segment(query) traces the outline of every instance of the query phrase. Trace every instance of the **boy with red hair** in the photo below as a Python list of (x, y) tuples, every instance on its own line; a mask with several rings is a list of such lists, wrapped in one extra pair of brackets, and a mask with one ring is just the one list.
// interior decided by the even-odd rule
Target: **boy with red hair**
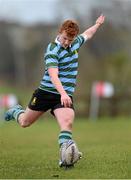
[[(79, 27), (77, 23), (72, 20), (68, 20), (63, 23), (60, 28), (57, 36), (54, 42), (50, 43), (48, 46), (44, 57), (45, 61), (45, 72), (43, 77), (38, 88), (34, 92), (27, 108), (24, 110), (22, 106), (18, 105), (8, 110), (5, 115), (5, 120), (8, 121), (15, 119), (21, 127), (28, 127), (33, 123), (43, 114), (47, 111), (51, 109), (51, 112), (55, 117), (60, 127), (59, 142), (60, 149), (62, 149), (62, 145), (65, 143), (71, 142), (72, 138), (72, 127), (75, 115), (74, 111), (73, 102), (73, 94), (75, 90), (77, 73), (78, 73), (78, 52), (83, 43), (92, 38), (95, 33), (100, 26), (104, 23), (105, 18), (102, 14), (96, 21), (95, 25), (94, 25), (83, 32), (82, 34), (78, 35), (79, 31)], [(59, 166), (67, 166), (60, 159)]]

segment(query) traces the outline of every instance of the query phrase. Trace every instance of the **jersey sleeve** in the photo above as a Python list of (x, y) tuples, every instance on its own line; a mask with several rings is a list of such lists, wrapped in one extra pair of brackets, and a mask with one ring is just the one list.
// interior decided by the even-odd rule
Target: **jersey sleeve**
[(52, 67), (57, 68), (58, 66), (58, 57), (57, 50), (58, 52), (57, 47), (58, 46), (54, 43), (50, 43), (47, 48), (47, 50), (44, 57), (45, 59), (45, 64), (47, 69)]
[(85, 40), (83, 36), (82, 35), (78, 35), (80, 36), (77, 36), (77, 40), (81, 48), (82, 43), (83, 45), (85, 41)]
[(81, 34), (77, 36), (74, 41), (73, 44), (76, 48), (77, 50), (85, 43), (87, 39), (85, 39), (85, 37)]

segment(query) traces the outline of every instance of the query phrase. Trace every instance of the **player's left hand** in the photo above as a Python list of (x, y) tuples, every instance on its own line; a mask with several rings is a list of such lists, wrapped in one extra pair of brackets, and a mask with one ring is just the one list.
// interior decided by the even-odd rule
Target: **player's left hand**
[(97, 24), (102, 25), (103, 24), (105, 20), (105, 16), (102, 14), (97, 18), (96, 23)]

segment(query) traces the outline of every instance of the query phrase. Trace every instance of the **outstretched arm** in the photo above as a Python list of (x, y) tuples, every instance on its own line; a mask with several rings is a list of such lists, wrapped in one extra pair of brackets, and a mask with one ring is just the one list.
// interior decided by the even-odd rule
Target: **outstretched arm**
[(96, 32), (99, 27), (103, 24), (105, 20), (105, 16), (103, 15), (101, 15), (101, 17), (100, 15), (96, 21), (95, 25), (92, 26), (83, 32), (82, 34), (85, 38), (86, 39), (91, 39)]

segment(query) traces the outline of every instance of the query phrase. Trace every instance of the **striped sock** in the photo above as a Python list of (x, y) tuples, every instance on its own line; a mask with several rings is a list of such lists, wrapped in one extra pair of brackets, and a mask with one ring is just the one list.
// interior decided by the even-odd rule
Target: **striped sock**
[(72, 139), (72, 132), (68, 131), (61, 131), (59, 135), (59, 141), (58, 141), (60, 148), (62, 144), (67, 141), (71, 139)]
[(16, 121), (18, 122), (18, 118), (20, 114), (26, 112), (22, 109), (17, 109), (14, 113), (13, 115)]

